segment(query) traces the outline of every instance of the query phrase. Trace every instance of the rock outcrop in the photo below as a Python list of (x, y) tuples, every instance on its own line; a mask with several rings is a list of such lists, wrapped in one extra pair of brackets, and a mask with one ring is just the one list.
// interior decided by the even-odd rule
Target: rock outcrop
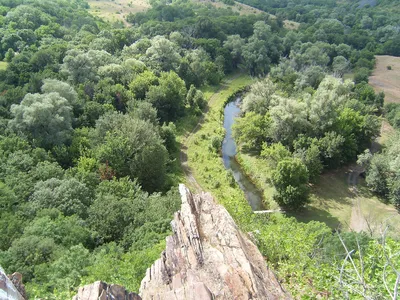
[(119, 285), (109, 285), (106, 283), (99, 281), (85, 286), (80, 288), (77, 295), (73, 297), (73, 300), (105, 300), (109, 299), (118, 300), (141, 300), (140, 296), (134, 293), (130, 293), (123, 287)]
[(19, 273), (13, 273), (12, 275), (8, 276), (7, 276), (4, 271), (0, 266), (0, 300), (25, 300), (26, 298), (24, 285), (22, 283), (22, 275)]
[(269, 270), (261, 254), (255, 245), (239, 229), (225, 208), (215, 203), (211, 195), (207, 193), (193, 196), (184, 185), (180, 185), (182, 204), (181, 210), (176, 213), (172, 222), (173, 235), (167, 238), (166, 249), (158, 260), (148, 269), (145, 278), (141, 281), (140, 294), (143, 300), (157, 299), (174, 300), (189, 299), (193, 300), (224, 299), (285, 299), (290, 297), (283, 290), (271, 270)]
[(181, 210), (175, 214), (174, 219), (171, 223), (174, 235), (167, 237), (165, 249), (158, 260), (147, 270), (145, 278), (141, 281), (140, 294), (128, 293), (123, 287), (116, 285), (108, 285), (100, 281), (79, 289), (78, 295), (72, 300), (100, 300), (105, 299), (138, 300), (209, 300), (286, 299), (291, 298), (283, 290), (271, 270), (269, 270), (259, 250), (246, 235), (241, 232), (227, 211), (222, 206), (217, 205), (209, 193), (204, 193), (197, 195), (192, 195), (184, 185), (179, 186), (182, 202)]

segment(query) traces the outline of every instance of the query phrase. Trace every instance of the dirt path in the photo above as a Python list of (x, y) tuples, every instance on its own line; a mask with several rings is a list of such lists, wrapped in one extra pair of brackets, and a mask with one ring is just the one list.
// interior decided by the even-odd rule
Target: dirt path
[(185, 174), (187, 181), (195, 190), (194, 192), (199, 193), (203, 190), (201, 186), (197, 181), (193, 174), (192, 170), (188, 164), (188, 157), (187, 153), (188, 145), (192, 138), (195, 133), (200, 129), (202, 124), (203, 124), (209, 110), (213, 105), (219, 93), (223, 90), (229, 87), (229, 83), (241, 75), (241, 73), (238, 73), (228, 80), (226, 80), (220, 84), (220, 86), (216, 92), (209, 98), (208, 104), (198, 122), (191, 132), (185, 135), (184, 139), (181, 143), (180, 156), (180, 160), (181, 166)]
[(359, 196), (357, 185), (360, 174), (364, 172), (364, 169), (360, 166), (355, 164), (350, 166), (350, 171), (348, 177), (348, 183), (350, 191), (354, 194), (352, 211), (351, 214), (350, 222), (349, 226), (351, 231), (359, 232), (363, 231), (367, 232), (369, 229), (369, 227), (365, 216), (363, 215), (360, 202), (362, 200)]
[(349, 226), (351, 231), (359, 232), (363, 231), (368, 233), (369, 229), (367, 221), (361, 210), (360, 197), (356, 196), (353, 201), (353, 205), (351, 215), (350, 222)]

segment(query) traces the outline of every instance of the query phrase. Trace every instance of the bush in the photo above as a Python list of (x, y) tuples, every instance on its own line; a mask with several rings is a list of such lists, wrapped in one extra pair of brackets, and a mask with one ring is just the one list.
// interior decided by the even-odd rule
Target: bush
[(211, 145), (209, 146), (209, 150), (212, 152), (218, 152), (220, 149), (222, 144), (223, 138), (220, 136), (213, 136), (211, 139)]

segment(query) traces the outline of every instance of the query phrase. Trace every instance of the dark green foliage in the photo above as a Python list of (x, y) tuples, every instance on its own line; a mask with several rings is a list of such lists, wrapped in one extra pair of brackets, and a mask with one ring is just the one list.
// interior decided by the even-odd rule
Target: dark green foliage
[(115, 241), (119, 241), (122, 237), (124, 231), (131, 227), (135, 228), (144, 223), (143, 212), (146, 206), (147, 195), (141, 191), (136, 182), (132, 182), (127, 178), (122, 178), (119, 180), (103, 181), (98, 187), (96, 191), (96, 196), (90, 208), (89, 215), (89, 221), (91, 228), (98, 232), (102, 238), (104, 242)]
[(354, 81), (356, 84), (363, 83), (368, 83), (369, 79), (370, 71), (368, 69), (364, 68), (361, 68), (357, 70), (356, 71), (354, 74)]
[(32, 203), (32, 207), (37, 211), (46, 208), (55, 208), (61, 211), (65, 215), (73, 215), (75, 214), (81, 217), (87, 217), (87, 208), (92, 202), (90, 190), (86, 186), (75, 179), (71, 179), (61, 180), (56, 178), (52, 178), (45, 181), (40, 181), (35, 185), (34, 192), (30, 200)]
[(366, 169), (366, 182), (370, 189), (382, 197), (387, 201), (389, 201), (397, 207), (400, 208), (400, 201), (399, 172), (398, 174), (399, 166), (398, 158), (400, 154), (399, 139), (399, 134), (397, 131), (389, 140), (385, 149), (380, 153), (373, 155), (371, 153), (367, 152), (359, 156), (359, 163), (363, 165)]
[(145, 190), (150, 192), (157, 191), (163, 188), (166, 174), (166, 166), (168, 158), (168, 153), (159, 134), (158, 133), (155, 126), (147, 121), (130, 118), (129, 115), (125, 115), (114, 113), (100, 118), (96, 125), (96, 138), (95, 157), (103, 164), (108, 164), (118, 177), (130, 176), (137, 179)]
[[(69, 2), (55, 0), (44, 2), (3, 1), (0, 7), (0, 57), (8, 62), (7, 71), (0, 71), (0, 108), (2, 135), (0, 139), (0, 232), (1, 236), (0, 263), (8, 273), (21, 272), (31, 297), (66, 299), (75, 294), (75, 288), (82, 284), (92, 270), (95, 276), (101, 273), (91, 265), (99, 263), (95, 249), (105, 242), (115, 241), (124, 246), (121, 256), (133, 246), (141, 251), (124, 257), (115, 257), (114, 264), (130, 264), (132, 288), (136, 289), (146, 269), (160, 253), (162, 245), (148, 251), (167, 235), (172, 214), (179, 207), (179, 197), (174, 193), (148, 195), (143, 189), (152, 192), (167, 192), (175, 182), (165, 183), (170, 171), (167, 166), (176, 151), (175, 124), (161, 125), (158, 120), (175, 120), (187, 113), (191, 114), (204, 107), (204, 97), (197, 89), (192, 100), (193, 109), (185, 106), (186, 94), (185, 81), (173, 72), (160, 74), (161, 70), (178, 69), (182, 48), (168, 39), (150, 36), (131, 53), (131, 46), (141, 35), (137, 29), (116, 29), (87, 13), (87, 4), (80, 0)], [(216, 72), (214, 62), (209, 58), (204, 64), (204, 81), (220, 81), (220, 73)], [(157, 90), (158, 97), (149, 102), (143, 101), (150, 89)], [(161, 49), (167, 45), (172, 52), (167, 53)], [(117, 278), (113, 283), (124, 283)], [(137, 258), (136, 265), (131, 262)]]
[(385, 106), (385, 114), (389, 122), (392, 126), (396, 128), (400, 128), (400, 104), (396, 103), (390, 103)]
[(272, 181), (277, 192), (274, 197), (278, 204), (287, 209), (298, 210), (306, 204), (308, 200), (308, 189), (307, 184), (309, 176), (306, 166), (299, 159), (293, 158), (295, 159), (285, 159), (279, 162), (272, 175)]
[(171, 71), (172, 72), (166, 73), (161, 73), (158, 86), (151, 86), (149, 90), (146, 94), (146, 100), (148, 101), (156, 108), (161, 122), (175, 121), (179, 116), (182, 116), (184, 108), (185, 99), (187, 90), (186, 89), (184, 81), (175, 73)]

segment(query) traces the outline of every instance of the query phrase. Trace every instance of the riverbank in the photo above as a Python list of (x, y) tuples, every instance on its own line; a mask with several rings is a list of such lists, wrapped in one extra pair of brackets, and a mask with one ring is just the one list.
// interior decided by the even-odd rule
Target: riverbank
[(220, 154), (220, 149), (225, 133), (223, 126), (223, 109), (230, 96), (236, 93), (253, 82), (253, 79), (247, 75), (242, 74), (238, 76), (224, 81), (220, 86), (218, 92), (214, 94), (208, 104), (208, 111), (193, 133), (186, 140), (184, 145), (187, 156), (187, 165), (189, 170), (203, 190), (211, 192), (218, 202), (226, 208), (235, 220), (241, 224), (249, 224), (252, 217), (252, 211), (250, 206), (247, 201), (243, 192), (236, 183), (231, 173), (226, 170), (223, 164)]
[(273, 200), (273, 196), (275, 189), (271, 183), (271, 170), (266, 161), (260, 157), (254, 156), (240, 152), (236, 153), (236, 160), (240, 166), (243, 172), (252, 182), (262, 194), (265, 207), (270, 210), (275, 210), (280, 209), (279, 205)]
[(248, 202), (252, 208), (253, 211), (262, 211), (268, 209), (264, 204), (263, 194), (260, 191), (246, 175), (236, 160), (237, 146), (232, 134), (232, 127), (236, 119), (240, 117), (241, 110), (240, 106), (241, 106), (242, 93), (239, 93), (232, 98), (231, 101), (226, 104), (223, 111), (223, 125), (225, 133), (221, 151), (223, 163), (225, 167), (233, 176), (236, 182), (243, 191)]

